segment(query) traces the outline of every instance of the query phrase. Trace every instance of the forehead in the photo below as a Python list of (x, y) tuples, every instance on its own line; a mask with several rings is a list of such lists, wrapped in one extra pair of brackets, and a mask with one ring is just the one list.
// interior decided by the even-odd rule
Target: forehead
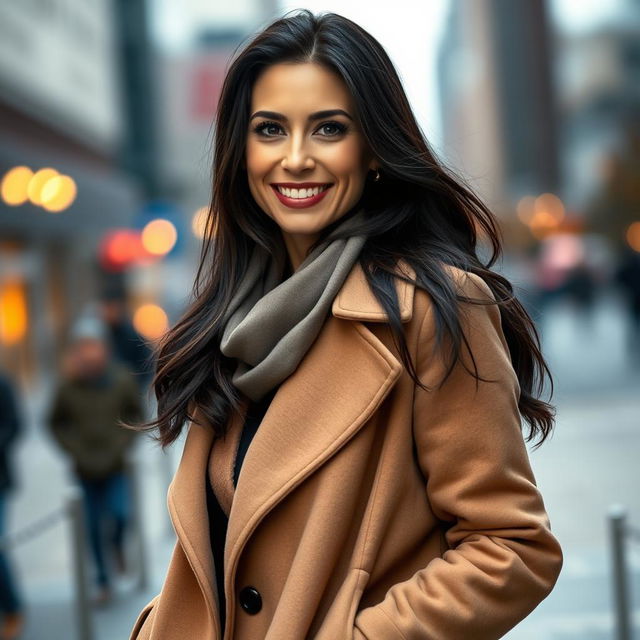
[(349, 111), (352, 106), (351, 97), (346, 85), (339, 75), (316, 63), (280, 63), (266, 67), (253, 86), (251, 105), (251, 110), (267, 109), (281, 112), (288, 115), (332, 108), (342, 108)]

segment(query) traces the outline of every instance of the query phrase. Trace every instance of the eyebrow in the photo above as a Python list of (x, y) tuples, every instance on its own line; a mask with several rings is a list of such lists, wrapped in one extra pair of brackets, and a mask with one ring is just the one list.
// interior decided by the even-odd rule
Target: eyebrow
[[(318, 120), (337, 115), (343, 115), (352, 120), (354, 119), (345, 111), (341, 109), (328, 109), (312, 113), (308, 117), (308, 121)], [(284, 121), (288, 121), (288, 118), (284, 115), (277, 112), (264, 110), (254, 112), (250, 118), (251, 120), (257, 117), (261, 117)]]

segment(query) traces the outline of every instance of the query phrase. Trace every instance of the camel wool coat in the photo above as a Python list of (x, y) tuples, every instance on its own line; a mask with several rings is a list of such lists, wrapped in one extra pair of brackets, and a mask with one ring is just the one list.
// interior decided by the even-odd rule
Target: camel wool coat
[[(446, 370), (442, 352), (434, 350), (435, 318), (429, 293), (398, 278), (394, 280), (408, 346), (421, 381), (432, 389), (427, 392), (413, 383), (394, 346), (386, 315), (367, 283), (363, 268), (356, 262), (338, 293), (323, 328), (294, 373), (278, 389), (245, 456), (231, 508), (224, 554), (226, 629), (221, 639), (215, 575), (207, 514), (205, 484), (212, 432), (196, 421), (190, 422), (180, 463), (168, 490), (167, 502), (177, 539), (162, 589), (139, 613), (129, 640), (496, 640), (526, 616), (552, 591), (564, 560), (530, 466), (517, 405), (520, 390), (501, 325), (499, 306), (460, 303), (462, 328), (470, 344), (480, 376), (492, 382), (478, 382), (463, 366), (475, 371), (463, 341), (460, 361), (442, 386), (436, 387)], [(457, 287), (467, 296), (494, 299), (488, 285), (476, 274), (445, 266)], [(413, 279), (415, 271), (402, 259), (397, 266)]]

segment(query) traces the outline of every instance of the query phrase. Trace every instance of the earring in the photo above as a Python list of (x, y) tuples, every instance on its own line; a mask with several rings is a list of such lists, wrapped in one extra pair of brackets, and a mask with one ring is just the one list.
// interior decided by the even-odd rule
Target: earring
[(380, 174), (378, 169), (376, 169), (376, 175), (374, 179), (374, 181), (378, 182), (380, 179)]

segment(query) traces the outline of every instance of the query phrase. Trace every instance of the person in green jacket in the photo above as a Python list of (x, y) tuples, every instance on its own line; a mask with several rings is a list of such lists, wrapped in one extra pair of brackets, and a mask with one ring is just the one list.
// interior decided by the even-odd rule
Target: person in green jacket
[[(138, 384), (128, 370), (112, 358), (111, 348), (104, 325), (98, 317), (86, 316), (78, 319), (71, 332), (70, 341), (64, 355), (62, 377), (54, 392), (48, 422), (49, 429), (54, 439), (70, 459), (72, 474), (83, 492), (90, 545), (96, 569), (97, 595), (94, 602), (99, 605), (112, 599), (112, 578), (105, 552), (109, 549), (114, 553), (117, 567), (120, 572), (126, 572), (124, 535), (130, 520), (131, 488), (125, 465), (127, 453), (138, 434), (134, 431), (120, 426), (117, 421), (139, 421), (143, 419), (143, 405)], [(105, 533), (107, 524), (111, 528)]]

